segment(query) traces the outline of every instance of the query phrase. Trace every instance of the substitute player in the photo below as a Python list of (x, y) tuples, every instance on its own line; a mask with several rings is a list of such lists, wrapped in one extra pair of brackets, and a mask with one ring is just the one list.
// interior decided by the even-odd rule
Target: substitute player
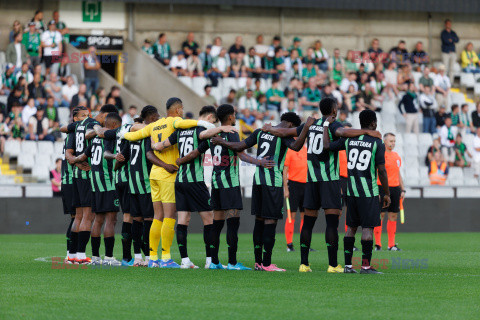
[[(115, 240), (115, 228), (119, 206), (118, 195), (116, 191), (113, 170), (113, 161), (103, 157), (105, 150), (111, 148), (106, 144), (114, 144), (113, 140), (105, 140), (99, 137), (92, 138), (90, 145), (86, 148), (85, 153), (75, 157), (75, 163), (84, 161), (90, 159), (91, 170), (90, 179), (93, 193), (92, 198), (92, 210), (95, 214), (95, 219), (93, 225), (91, 234), (92, 254), (91, 265), (121, 266), (121, 263), (113, 257), (113, 253)], [(118, 113), (112, 112), (107, 115), (105, 119), (105, 127), (110, 130), (115, 130), (121, 126), (122, 120)], [(101, 239), (101, 228), (105, 222), (104, 233), (105, 256), (102, 262), (99, 251)]]
[(295, 251), (293, 243), (295, 220), (297, 209), (300, 213), (301, 218), (300, 229), (300, 233), (303, 225), (304, 211), (303, 203), (305, 191), (305, 187), (307, 178), (307, 148), (305, 144), (298, 152), (289, 149), (286, 154), (283, 172), (284, 192), (284, 197), (289, 200), (291, 213), (291, 221), (286, 218), (285, 225), (285, 234), (287, 245), (287, 252), (291, 252)]
[[(380, 213), (379, 188), (377, 184), (377, 171), (384, 191), (384, 195), (382, 201), (384, 207), (390, 205), (390, 201), (387, 174), (385, 168), (385, 147), (381, 139), (366, 135), (362, 135), (358, 137), (346, 139), (345, 147), (348, 161), (347, 169), (349, 178), (347, 188), (347, 206), (348, 210), (347, 221), (348, 228), (344, 238), (345, 273), (357, 273), (352, 265), (353, 248), (355, 240), (355, 235), (358, 227), (362, 226), (362, 235), (361, 239), (362, 249), (362, 265), (360, 273), (373, 274), (381, 274), (376, 270), (371, 268), (370, 264), (372, 255), (373, 243), (373, 228), (380, 225)], [(360, 113), (360, 123), (362, 129), (375, 130), (377, 125), (377, 120), (375, 112), (371, 110), (365, 110)], [(339, 150), (330, 145), (330, 139), (329, 135), (324, 135), (324, 149)]]
[[(252, 193), (252, 215), (256, 216), (253, 236), (255, 259), (255, 270), (260, 271), (286, 271), (271, 263), (271, 258), (275, 240), (275, 236), (277, 221), (283, 218), (283, 179), (282, 175), (285, 157), (287, 148), (297, 151), (301, 149), (305, 141), (309, 126), (313, 123), (315, 119), (310, 117), (307, 122), (297, 140), (290, 138), (280, 138), (273, 135), (260, 129), (255, 130), (248, 138), (240, 142), (229, 142), (219, 137), (212, 138), (213, 144), (223, 146), (233, 150), (239, 152), (257, 145), (257, 158), (273, 159), (277, 162), (273, 168), (267, 168), (257, 165), (256, 171), (254, 177)], [(292, 128), (300, 125), (301, 121), (297, 114), (291, 112), (282, 114), (280, 124), (274, 128)]]
[[(402, 163), (400, 156), (393, 149), (395, 148), (396, 138), (393, 133), (387, 133), (384, 135), (385, 155), (385, 168), (387, 173), (391, 200), (390, 206), (381, 210), (381, 224), (374, 229), (375, 241), (375, 250), (378, 251), (382, 250), (381, 239), (383, 219), (386, 211), (388, 214), (387, 229), (388, 239), (388, 251), (402, 251), (398, 247), (395, 241), (395, 237), (397, 224), (397, 218), (400, 211), (400, 201), (404, 198), (405, 194), (404, 183), (400, 171)], [(377, 180), (378, 185), (381, 184), (380, 180)], [(381, 197), (383, 196), (381, 188), (380, 190)]]
[[(150, 180), (153, 204), (155, 215), (150, 231), (150, 255), (149, 266), (153, 267), (157, 266), (178, 268), (180, 266), (171, 259), (170, 251), (175, 232), (174, 228), (176, 220), (175, 217), (175, 182), (176, 174), (178, 169), (175, 162), (178, 157), (178, 150), (177, 146), (173, 146), (161, 153), (155, 151), (155, 155), (165, 164), (162, 167), (154, 164), (150, 173)], [(195, 120), (183, 120), (183, 104), (180, 99), (175, 97), (167, 99), (166, 106), (167, 117), (158, 120), (134, 132), (121, 133), (121, 136), (130, 141), (135, 141), (151, 137), (154, 143), (165, 140), (177, 129), (187, 129), (202, 124)], [(157, 251), (160, 241), (160, 237), (162, 241), (162, 258), (160, 262)], [(130, 131), (136, 130), (135, 125)]]
[[(328, 135), (331, 141), (336, 141), (343, 137), (353, 137), (368, 134), (381, 138), (380, 132), (372, 130), (345, 129), (336, 119), (337, 111), (337, 103), (335, 99), (325, 98), (320, 101), (319, 107), (323, 117), (315, 122), (309, 129), (307, 140), (307, 163), (308, 171), (304, 202), (305, 211), (304, 222), (300, 236), (301, 258), (300, 272), (311, 272), (308, 260), (313, 228), (318, 216), (318, 210), (322, 207), (325, 211), (326, 227), (325, 238), (327, 246), (329, 264), (327, 272), (332, 273), (343, 273), (343, 268), (337, 262), (339, 217), (342, 208), (339, 178), (338, 151), (324, 150), (323, 142)], [(299, 135), (304, 125), (295, 128), (287, 129), (276, 128), (272, 132), (273, 134), (282, 137)], [(262, 129), (269, 131), (272, 126), (266, 125)], [(328, 116), (333, 119), (331, 124), (327, 120)]]

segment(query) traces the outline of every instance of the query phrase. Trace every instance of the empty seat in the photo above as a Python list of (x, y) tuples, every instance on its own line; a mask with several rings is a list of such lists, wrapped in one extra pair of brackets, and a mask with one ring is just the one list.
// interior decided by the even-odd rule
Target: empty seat
[(19, 165), (25, 169), (32, 169), (34, 166), (35, 162), (34, 157), (30, 154), (20, 153), (22, 154), (18, 155), (18, 159), (17, 161), (18, 165)]
[(54, 153), (54, 145), (52, 142), (48, 141), (39, 141), (37, 144), (38, 148), (37, 152), (40, 154), (45, 154), (50, 155)]
[(204, 88), (207, 84), (207, 79), (203, 77), (194, 77), (192, 81), (192, 89), (198, 94), (196, 95), (203, 96), (204, 94)]
[(479, 96), (480, 96), (480, 83), (475, 83), (474, 86), (474, 95)]
[(410, 168), (414, 169), (414, 168), (418, 170), (419, 166), (419, 164), (418, 157), (408, 157), (408, 154), (404, 161), (405, 165), (406, 165), (407, 169)]
[(431, 146), (433, 143), (432, 135), (429, 133), (420, 133), (418, 139), (418, 144), (421, 145), (426, 145)]
[(54, 144), (54, 153), (57, 154), (62, 154), (63, 152), (63, 148), (64, 142), (62, 141), (56, 141)]
[(413, 146), (417, 146), (418, 144), (418, 136), (415, 134), (411, 133), (408, 133), (404, 134), (404, 144), (406, 147)]
[(35, 166), (45, 166), (50, 167), (51, 165), (51, 155), (49, 154), (37, 154), (35, 157)]
[(48, 181), (50, 178), (49, 168), (48, 166), (40, 165), (35, 165), (35, 166), (32, 170), (32, 175), (40, 181)]
[(462, 168), (458, 167), (450, 167), (449, 170), (449, 175), (448, 173), (449, 179), (451, 178), (458, 179), (456, 178), (463, 180), (464, 176), (463, 177), (463, 172)]
[(60, 125), (65, 125), (69, 123), (70, 119), (70, 108), (60, 107), (58, 109), (57, 107), (58, 117)]
[(19, 155), (21, 151), (21, 144), (19, 141), (15, 140), (7, 140), (5, 144), (5, 153), (10, 154), (8, 155), (13, 156), (15, 157)]
[(473, 88), (475, 84), (475, 80), (473, 74), (471, 73), (466, 73), (462, 72), (461, 74), (460, 72), (460, 85), (467, 88)]
[(21, 152), (27, 154), (36, 154), (37, 152), (37, 142), (35, 141), (26, 140), (21, 142)]
[(186, 76), (182, 76), (177, 78), (185, 85), (190, 88), (192, 88), (193, 84), (192, 86), (192, 78)]

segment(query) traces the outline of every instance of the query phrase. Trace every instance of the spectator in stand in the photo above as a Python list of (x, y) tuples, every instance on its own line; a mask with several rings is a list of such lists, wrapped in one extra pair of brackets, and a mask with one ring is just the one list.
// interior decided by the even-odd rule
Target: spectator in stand
[(8, 63), (5, 67), (5, 72), (1, 75), (2, 87), (0, 87), (0, 91), (2, 91), (2, 95), (8, 95), (14, 87), (16, 82), (15, 73), (15, 67), (12, 63)]
[(314, 56), (316, 65), (320, 71), (321, 70), (323, 72), (327, 72), (328, 68), (328, 62), (329, 56), (327, 51), (322, 46), (322, 42), (319, 40), (317, 40), (314, 45)]
[(356, 81), (357, 77), (357, 74), (354, 72), (350, 72), (346, 78), (343, 78), (343, 79), (340, 84), (340, 88), (338, 89), (344, 93), (349, 91), (349, 87), (352, 86), (354, 87), (354, 92), (357, 92), (358, 90), (358, 85)]
[(213, 44), (211, 49), (211, 53), (210, 53), (213, 58), (217, 57), (220, 53), (223, 48), (222, 45), (222, 41), (221, 37), (217, 37), (215, 38), (214, 39)]
[(131, 105), (128, 110), (129, 111), (125, 113), (122, 118), (122, 125), (128, 124), (132, 124), (134, 123), (134, 119), (138, 117), (137, 112), (137, 108), (135, 105)]
[(410, 83), (414, 83), (414, 78), (412, 73), (410, 64), (403, 64), (399, 70), (398, 69), (397, 83), (399, 87), (400, 87), (402, 91), (407, 91), (408, 89), (408, 84)]
[(35, 22), (28, 22), (28, 31), (23, 34), (22, 38), (22, 42), (26, 48), (27, 54), (30, 60), (32, 65), (35, 66), (40, 63), (41, 56), (41, 52), (40, 48), (41, 46), (41, 42), (40, 35), (35, 28)]
[(299, 114), (297, 115), (301, 115), (299, 113), (298, 103), (293, 99), (288, 98), (287, 103), (285, 107), (286, 108), (282, 108), (281, 113), (282, 114), (289, 112), (293, 112)]
[(170, 62), (169, 68), (171, 72), (175, 74), (175, 76), (186, 76), (187, 74), (187, 61), (185, 57), (185, 55), (183, 51), (178, 51), (175, 56), (173, 56)]
[(99, 84), (99, 79), (98, 74), (101, 67), (100, 61), (97, 56), (96, 49), (94, 46), (89, 46), (89, 54), (84, 57), (83, 65), (84, 69), (84, 82), (86, 86), (87, 90), (86, 94), (90, 96), (95, 93), (98, 88)]
[(267, 102), (267, 110), (273, 112), (271, 113), (276, 113), (275, 116), (276, 118), (280, 111), (282, 102), (285, 100), (285, 96), (283, 92), (278, 88), (279, 84), (278, 80), (273, 79), (271, 88), (267, 90), (266, 94)]
[(59, 127), (59, 121), (57, 108), (55, 106), (55, 102), (53, 97), (48, 95), (45, 109), (46, 117), (49, 121), (49, 128), (53, 131), (58, 131)]
[(333, 54), (334, 52), (333, 57), (330, 57), (329, 62), (329, 70), (334, 70), (337, 64), (339, 64), (341, 65), (343, 74), (345, 74), (345, 70), (344, 69), (345, 63), (344, 59), (340, 56), (340, 50), (337, 48), (335, 48)]
[(253, 95), (253, 91), (250, 89), (248, 89), (245, 96), (243, 96), (239, 99), (238, 104), (238, 109), (241, 111), (245, 109), (249, 109), (251, 111), (255, 114), (257, 112), (258, 108), (258, 104), (256, 100)]
[(358, 70), (358, 65), (354, 60), (354, 53), (352, 50), (348, 50), (347, 53), (345, 61), (345, 66), (344, 68), (346, 72), (357, 72)]
[[(25, 46), (22, 42), (23, 36), (23, 32), (17, 32), (14, 37), (14, 41), (7, 46), (6, 53), (6, 62), (15, 65), (15, 72), (18, 72), (22, 67), (24, 63), (27, 63), (27, 50)], [(27, 66), (28, 68), (28, 63)]]
[(16, 75), (16, 81), (18, 85), (20, 81), (19, 79), (21, 78), (21, 77), (25, 79), (28, 86), (32, 81), (33, 83), (33, 75), (30, 71), (29, 68), (29, 64), (26, 62), (22, 64), (21, 69)]
[(419, 88), (421, 92), (424, 92), (424, 88), (428, 86), (431, 90), (430, 91), (433, 95), (434, 90), (432, 90), (434, 87), (434, 78), (433, 80), (430, 76), (430, 70), (429, 68), (425, 66), (423, 70), (423, 72), (422, 76), (419, 80)]
[(425, 86), (423, 92), (419, 95), (418, 102), (423, 114), (423, 132), (433, 134), (437, 132), (436, 126), (435, 113), (438, 107), (435, 98), (432, 93), (432, 90), (430, 86)]
[(408, 87), (408, 91), (406, 93), (399, 102), (398, 107), (401, 113), (404, 117), (406, 121), (406, 133), (414, 132), (415, 134), (419, 134), (419, 116), (417, 108), (415, 105), (415, 100), (417, 99), (416, 90), (414, 83), (409, 83)]
[(441, 153), (441, 146), (440, 137), (437, 135), (433, 137), (433, 142), (432, 146), (429, 147), (425, 160), (425, 164), (427, 167), (431, 164), (429, 163), (434, 160), (434, 154), (438, 152)]
[[(159, 62), (165, 66), (168, 66), (172, 57), (171, 47), (167, 41), (167, 35), (164, 33), (160, 33), (157, 41), (153, 46), (153, 55)], [(185, 52), (185, 48), (189, 48), (191, 53), (192, 52), (197, 52), (197, 50), (198, 46), (193, 49), (188, 45), (182, 45), (182, 48)]]
[(284, 93), (285, 97), (289, 96), (290, 93), (292, 98), (296, 101), (294, 102), (298, 102), (302, 94), (302, 92), (299, 88), (299, 81), (297, 78), (293, 77), (290, 79), (289, 85), (285, 88)]
[(450, 116), (452, 120), (452, 125), (454, 126), (458, 126), (460, 122), (460, 112), (458, 104), (453, 104), (451, 108), (452, 110)]
[(275, 50), (274, 67), (275, 65), (276, 74), (274, 74), (274, 78), (278, 79), (280, 80), (284, 71), (285, 71), (285, 66), (283, 54), (283, 50), (281, 47), (277, 47)]
[(36, 101), (36, 105), (42, 105), (46, 103), (46, 99), (47, 95), (43, 85), (42, 86), (41, 79), (41, 75), (38, 73), (33, 76), (33, 82), (28, 85), (28, 87), (29, 97), (33, 97)]
[(187, 40), (182, 43), (182, 49), (184, 49), (187, 47), (193, 52), (199, 53), (198, 51), (199, 47), (198, 43), (194, 41), (194, 34), (193, 32), (189, 32), (187, 35), (186, 39)]
[(281, 44), (281, 37), (277, 35), (275, 36), (274, 36), (272, 40), (272, 44), (269, 47), (268, 52), (270, 52), (274, 53), (274, 51), (277, 47), (281, 47), (283, 48)]
[(266, 55), (263, 59), (262, 63), (263, 77), (266, 79), (270, 78), (274, 79), (279, 77), (276, 74), (277, 72), (275, 68), (275, 61), (274, 63), (275, 51), (273, 50), (269, 50)]
[(188, 53), (187, 64), (187, 76), (191, 77), (200, 76), (198, 77), (202, 77), (204, 76), (203, 67), (201, 62), (196, 52), (189, 52), (191, 51), (188, 47), (187, 49)]
[(435, 120), (437, 129), (437, 133), (445, 124), (445, 120), (449, 117), (449, 115), (446, 111), (446, 108), (443, 106), (439, 106), (439, 110), (435, 113)]
[(70, 37), (69, 33), (69, 29), (63, 21), (60, 21), (59, 11), (58, 10), (54, 10), (52, 16), (53, 19), (56, 23), (56, 27), (57, 29), (61, 34), (63, 38), (63, 44), (69, 43), (69, 39)]
[[(218, 56), (214, 56), (212, 66), (212, 70), (209, 75), (208, 75), (212, 83), (212, 85), (216, 87), (218, 84), (218, 78), (228, 77), (228, 76), (230, 72), (230, 62), (227, 55), (226, 54), (226, 49), (222, 48), (219, 53)], [(212, 51), (213, 53), (213, 49), (212, 47)]]
[(422, 71), (430, 62), (430, 58), (428, 54), (428, 53), (423, 50), (423, 43), (420, 41), (418, 41), (415, 46), (415, 48), (411, 53), (411, 61), (416, 71), (419, 67)]
[(68, 104), (63, 100), (62, 89), (62, 85), (61, 81), (58, 80), (57, 74), (52, 72), (50, 75), (49, 79), (45, 81), (44, 86), (45, 92), (46, 90), (47, 95), (51, 96), (54, 98), (54, 102), (57, 107), (60, 106), (67, 106)]
[(194, 114), (191, 112), (187, 112), (185, 115), (185, 119), (189, 119), (188, 120), (194, 119)]
[(55, 162), (55, 169), (51, 170), (50, 173), (50, 178), (53, 195), (53, 197), (60, 197), (62, 196), (61, 187), (61, 182), (62, 174), (61, 170), (62, 166), (62, 160), (61, 158), (57, 158)]
[(448, 109), (448, 95), (450, 91), (451, 85), (450, 79), (446, 76), (445, 71), (445, 66), (441, 64), (438, 68), (438, 73), (435, 79), (434, 78), (434, 83), (436, 90), (436, 96), (437, 102), (439, 106), (444, 106)]
[(199, 58), (202, 64), (203, 71), (207, 76), (207, 78), (211, 71), (213, 63), (213, 58), (210, 53), (211, 51), (212, 46), (211, 45), (207, 45), (205, 51), (200, 53)]
[(473, 159), (474, 175), (478, 180), (480, 173), (480, 128), (476, 128), (476, 134), (473, 140)]
[(49, 120), (45, 116), (43, 107), (40, 106), (36, 111), (35, 115), (31, 116), (28, 122), (28, 133), (25, 140), (44, 141), (49, 141), (54, 142), (55, 140), (54, 136), (48, 133), (49, 125)]
[(297, 51), (300, 58), (303, 58), (303, 52), (300, 46), (302, 40), (298, 37), (294, 37), (293, 42), (293, 43), (288, 49), (289, 52), (293, 51), (291, 50), (295, 50)]
[(22, 105), (26, 102), (26, 98), (22, 97), (23, 89), (20, 85), (18, 85), (14, 87), (14, 88), (10, 93), (7, 99), (7, 110), (8, 114), (12, 109), (14, 104), (16, 103), (21, 106)]
[(58, 59), (61, 54), (63, 49), (62, 44), (62, 36), (60, 32), (56, 30), (56, 24), (55, 20), (51, 20), (48, 26), (48, 30), (42, 33), (41, 38), (41, 45), (43, 49), (43, 60), (45, 64), (46, 74), (49, 74), (51, 66), (55, 63), (54, 59)]
[[(477, 102), (476, 109), (476, 110), (471, 113), (472, 123), (473, 127), (477, 129), (478, 128), (480, 128), (480, 102)], [(475, 131), (476, 133), (476, 130)]]
[(141, 48), (142, 50), (143, 51), (152, 58), (156, 57), (155, 56), (154, 52), (154, 48), (150, 40), (149, 39), (145, 39), (143, 44)]
[(37, 110), (36, 106), (35, 105), (35, 101), (32, 97), (27, 100), (27, 104), (26, 104), (21, 112), (22, 120), (24, 126), (28, 126), (29, 121), (32, 116), (36, 114)]
[(297, 64), (297, 69), (300, 75), (303, 73), (303, 67), (302, 60), (299, 58), (298, 53), (296, 50), (292, 50), (292, 51), (288, 57), (284, 60), (286, 76), (287, 80), (288, 79), (294, 78), (296, 75), (296, 71), (293, 64)]
[(445, 119), (445, 123), (439, 132), (442, 148), (442, 152), (445, 159), (450, 165), (453, 165), (455, 158), (455, 153), (454, 148), (455, 142), (455, 138), (458, 133), (457, 127), (452, 125), (452, 120), (449, 116)]
[(480, 73), (479, 63), (479, 59), (476, 53), (473, 49), (473, 44), (470, 42), (468, 42), (461, 54), (461, 63), (462, 71), (468, 73)]
[(254, 85), (255, 85), (254, 92), (254, 96), (259, 102), (259, 96), (261, 95), (265, 95), (261, 88), (261, 83), (260, 79), (256, 79)]
[(5, 117), (3, 113), (0, 113), (0, 155), (3, 156), (5, 147), (5, 143), (9, 136), (9, 130), (7, 122), (5, 121)]
[(259, 56), (258, 56), (254, 47), (250, 47), (248, 51), (248, 55), (244, 55), (244, 61), (245, 69), (249, 78), (259, 78), (261, 75), (262, 70), (261, 65), (261, 60)]
[(43, 33), (47, 29), (44, 22), (43, 21), (43, 11), (39, 10), (37, 10), (34, 15), (34, 17), (29, 21), (35, 23), (36, 29), (39, 33)]
[[(52, 66), (52, 72), (55, 72), (58, 76), (62, 83), (62, 84), (66, 84), (67, 83), (67, 79), (70, 75), (71, 76), (73, 77), (69, 63), (69, 59), (67, 56), (63, 56), (60, 62), (61, 63), (57, 63)], [(73, 81), (76, 83), (76, 80)]]
[(225, 97), (221, 99), (220, 104), (220, 105), (225, 104), (229, 104), (237, 108), (238, 102), (237, 104), (236, 94), (236, 90), (232, 89), (230, 89), (229, 94)]
[(233, 78), (243, 77), (247, 77), (246, 64), (245, 66), (244, 61), (243, 59), (244, 55), (240, 53), (234, 56), (234, 58), (231, 58), (230, 61), (231, 68), (230, 69), (229, 77), (235, 77)]
[(68, 76), (67, 78), (67, 82), (66, 84), (62, 86), (62, 91), (63, 101), (62, 105), (65, 104), (66, 106), (70, 106), (72, 101), (73, 96), (77, 94), (79, 90), (77, 86), (74, 83), (72, 76)]
[(206, 85), (204, 88), (205, 94), (202, 98), (207, 102), (207, 105), (212, 105), (217, 106), (217, 103), (216, 98), (211, 95), (212, 86), (210, 85)]
[(9, 43), (11, 43), (15, 41), (15, 35), (20, 32), (21, 33), (23, 33), (22, 26), (20, 22), (21, 21), (16, 20), (13, 22), (12, 29), (9, 34)]
[(445, 185), (446, 181), (448, 177), (449, 168), (447, 163), (445, 162), (444, 158), (441, 153), (437, 152), (434, 156), (434, 160), (430, 162), (429, 168), (429, 172), (430, 184), (433, 185)]
[(245, 81), (245, 85), (237, 90), (237, 92), (236, 96), (237, 100), (241, 98), (241, 97), (246, 95), (247, 91), (247, 90), (255, 88), (252, 85), (252, 78), (248, 78), (248, 76)]
[(447, 70), (446, 70), (451, 83), (453, 80), (453, 66), (456, 60), (457, 60), (455, 44), (459, 42), (459, 39), (456, 33), (452, 29), (452, 24), (450, 19), (446, 19), (444, 24), (445, 28), (441, 33), (440, 38), (441, 36), (441, 43), (442, 59), (443, 63)]
[(397, 79), (397, 72), (396, 70), (397, 66), (395, 62), (390, 62), (387, 67), (387, 70), (384, 71), (385, 76), (385, 80), (387, 84), (387, 93), (390, 99), (391, 100), (399, 94)]
[(245, 48), (242, 43), (243, 42), (243, 38), (241, 36), (237, 36), (234, 43), (229, 49), (228, 53), (230, 57), (232, 60), (237, 58), (238, 56), (241, 60), (242, 59), (245, 54), (246, 53)]
[(114, 100), (114, 103), (110, 103), (115, 105), (119, 111), (123, 111), (123, 101), (121, 97), (120, 96), (121, 92), (119, 87), (115, 86), (112, 86), (111, 89), (110, 93), (108, 94), (106, 99), (108, 104), (109, 102), (107, 101), (111, 98), (115, 99)]
[(455, 152), (456, 154), (455, 161), (454, 165), (458, 167), (470, 167), (471, 165), (466, 159), (465, 153), (466, 154), (471, 158), (472, 158), (472, 154), (468, 151), (466, 145), (463, 143), (461, 134), (457, 134), (455, 144)]
[(369, 56), (370, 54), (370, 59), (375, 63), (379, 62), (383, 62), (383, 56), (382, 58), (383, 51), (380, 47), (379, 44), (379, 40), (376, 38), (374, 38), (371, 43), (371, 45), (369, 49), (368, 50)]
[(265, 56), (269, 48), (268, 46), (264, 44), (264, 39), (263, 35), (258, 35), (256, 38), (256, 42), (255, 47), (254, 45), (256, 55), (260, 57), (261, 58)]
[(470, 121), (470, 116), (468, 112), (469, 110), (469, 105), (465, 103), (461, 105), (461, 109), (459, 115), (459, 124), (457, 125), (459, 128), (460, 133), (463, 135), (473, 133), (471, 134), (475, 134), (475, 128), (473, 125), (471, 119)]
[[(251, 127), (254, 131), (256, 128), (255, 121), (256, 123), (256, 118), (253, 114), (249, 109), (245, 109), (239, 114), (238, 115), (238, 119), (242, 121), (247, 125)], [(243, 128), (242, 132), (245, 134), (249, 134), (252, 132), (247, 128)]]
[(396, 63), (400, 66), (404, 65), (404, 64), (408, 63), (409, 59), (408, 51), (406, 48), (406, 44), (404, 40), (400, 40), (398, 43), (397, 47), (392, 48), (389, 53), (391, 61), (392, 61)]
[(80, 105), (86, 106), (89, 110), (90, 108), (90, 102), (87, 93), (87, 88), (86, 84), (80, 84), (78, 92), (72, 97), (70, 105), (70, 109), (72, 110), (76, 107)]
[(309, 117), (313, 112), (317, 111), (319, 107), (319, 103), (322, 98), (321, 92), (316, 85), (316, 81), (313, 77), (308, 80), (308, 87), (303, 90), (302, 96), (300, 100), (303, 112), (302, 115), (305, 119)]
[(344, 110), (340, 110), (338, 114), (338, 116), (337, 121), (344, 126), (348, 125), (348, 127), (352, 127), (350, 123), (347, 120), (348, 116), (348, 112), (347, 112)]
[(310, 79), (314, 79), (316, 81), (317, 72), (315, 67), (314, 60), (314, 59), (309, 57), (305, 57), (303, 61), (303, 63), (307, 66), (303, 68), (302, 69), (302, 78), (303, 82), (307, 83)]

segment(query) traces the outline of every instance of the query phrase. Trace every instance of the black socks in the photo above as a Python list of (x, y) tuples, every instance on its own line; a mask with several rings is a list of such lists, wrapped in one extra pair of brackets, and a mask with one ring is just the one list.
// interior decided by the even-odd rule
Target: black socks
[(369, 267), (370, 265), (372, 255), (373, 241), (374, 240), (361, 240), (362, 248), (362, 267)]
[(211, 237), (213, 230), (213, 224), (208, 224), (210, 225), (204, 225), (203, 234), (203, 235), (205, 246), (206, 257), (211, 257), (212, 255), (212, 249), (210, 248), (212, 237)]
[(345, 263), (346, 267), (347, 265), (352, 266), (352, 263), (353, 249), (355, 241), (355, 237), (344, 237), (343, 242), (344, 240), (344, 251)]
[(317, 217), (305, 215), (304, 217), (304, 221), (300, 236), (301, 258), (301, 264), (303, 264), (308, 266), (309, 264), (308, 259), (311, 242), (312, 236), (313, 228), (317, 219)]
[(150, 230), (153, 220), (144, 220), (143, 223), (143, 229), (142, 244), (142, 248), (145, 256), (149, 256), (150, 254), (149, 238)]
[(69, 253), (73, 255), (74, 254), (76, 254), (78, 246), (78, 232), (73, 232), (73, 230), (70, 234), (70, 244)]
[[(105, 251), (105, 256), (108, 257), (113, 257), (113, 253), (115, 238), (113, 237), (104, 237)], [(92, 240), (93, 242), (93, 237)]]
[(90, 231), (80, 231), (78, 234), (78, 245), (77, 252), (81, 253), (85, 253), (87, 244), (88, 244), (90, 237)]
[(136, 220), (133, 220), (132, 227), (132, 234), (134, 253), (137, 254), (141, 254), (142, 246), (142, 233), (143, 223)]
[(75, 218), (72, 217), (66, 232), (67, 252), (68, 250), (70, 253), (71, 247), (71, 228), (75, 219)]
[(188, 257), (187, 248), (187, 240), (188, 226), (186, 225), (178, 224), (177, 226), (176, 233), (177, 241), (179, 249), (180, 255), (182, 259)]
[(263, 257), (262, 259), (263, 242), (264, 222), (265, 221), (256, 218), (255, 222), (253, 234), (253, 240), (254, 248), (255, 262), (260, 265), (262, 264)]
[(266, 267), (270, 266), (272, 253), (275, 242), (275, 234), (277, 223), (272, 223), (274, 224), (265, 224), (264, 226), (263, 237), (263, 243), (264, 247), (263, 258), (262, 263), (264, 267)]
[(91, 237), (91, 238), (92, 256), (99, 257), (100, 257), (99, 249), (100, 247), (101, 237)]
[(132, 258), (131, 252), (132, 238), (132, 223), (124, 222), (122, 224), (122, 244), (123, 260), (130, 261)]
[[(326, 221), (327, 226), (326, 227), (325, 240), (327, 245), (328, 257), (330, 266), (335, 267), (338, 265), (337, 257), (338, 245), (338, 235), (339, 215), (329, 214), (325, 215)], [(304, 227), (305, 229), (305, 224)]]
[(237, 261), (236, 257), (238, 244), (238, 231), (240, 223), (240, 217), (233, 217), (227, 219), (227, 233), (228, 257), (228, 263), (232, 265), (236, 265)]
[(217, 264), (219, 263), (218, 253), (219, 251), (220, 235), (222, 230), (225, 223), (225, 220), (213, 220), (213, 225), (212, 236), (210, 244), (211, 251), (212, 263)]

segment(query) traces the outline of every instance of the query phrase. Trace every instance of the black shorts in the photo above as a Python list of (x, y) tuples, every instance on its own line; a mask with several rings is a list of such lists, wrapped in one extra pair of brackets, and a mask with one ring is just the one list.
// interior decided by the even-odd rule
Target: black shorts
[(128, 182), (120, 182), (116, 184), (116, 188), (120, 203), (120, 207), (121, 207), (123, 213), (129, 213), (131, 212), (130, 205), (131, 200), (130, 199), (130, 190)]
[(111, 191), (97, 192), (93, 192), (92, 200), (92, 212), (98, 213), (117, 212), (119, 211), (119, 201), (117, 193), (114, 189)]
[(145, 194), (129, 194), (130, 200), (130, 213), (132, 217), (154, 218), (154, 212), (152, 200), (150, 192)]
[(345, 207), (346, 205), (347, 191), (348, 179), (349, 178), (340, 176), (340, 184), (342, 192), (342, 206)]
[(73, 205), (75, 208), (82, 207), (92, 207), (92, 189), (90, 179), (74, 178), (73, 181)]
[(288, 180), (289, 195), (289, 199), (290, 207), (291, 212), (297, 212), (298, 209), (300, 212), (304, 212), (304, 199), (306, 183), (302, 183), (294, 181)]
[(76, 213), (75, 207), (73, 205), (73, 183), (71, 184), (62, 184), (61, 187), (62, 200), (63, 206), (63, 210), (64, 214), (68, 214), (73, 215)]
[(260, 217), (267, 219), (276, 219), (278, 220), (283, 218), (283, 202), (284, 194), (283, 187), (278, 187), (262, 185), (253, 185), (252, 190), (252, 203), (251, 214)]
[(339, 180), (331, 181), (307, 182), (305, 190), (304, 207), (307, 209), (314, 210), (319, 210), (320, 208), (327, 209), (342, 209), (342, 200), (341, 189)]
[(208, 211), (212, 210), (209, 191), (204, 182), (195, 182), (187, 183), (175, 182), (175, 193), (176, 207), (177, 211), (197, 212)]
[(370, 197), (357, 197), (347, 196), (347, 209), (346, 222), (347, 226), (352, 227), (372, 228), (380, 226), (380, 201), (378, 196)]
[[(43, 60), (45, 64), (46, 69), (47, 68), (50, 68), (53, 64), (53, 56), (49, 56), (45, 55), (43, 56)], [(58, 57), (55, 57), (56, 60), (58, 60)]]
[[(390, 206), (385, 208), (380, 209), (383, 212), (391, 212), (396, 213), (400, 212), (400, 204), (401, 190), (400, 186), (396, 186), (398, 187), (389, 187), (391, 202)], [(379, 186), (380, 199), (383, 201), (384, 194), (382, 186)]]
[(226, 188), (218, 189), (212, 188), (211, 197), (211, 205), (213, 210), (228, 210), (232, 209), (243, 210), (243, 205), (241, 192), (240, 187), (236, 186), (238, 187)]

